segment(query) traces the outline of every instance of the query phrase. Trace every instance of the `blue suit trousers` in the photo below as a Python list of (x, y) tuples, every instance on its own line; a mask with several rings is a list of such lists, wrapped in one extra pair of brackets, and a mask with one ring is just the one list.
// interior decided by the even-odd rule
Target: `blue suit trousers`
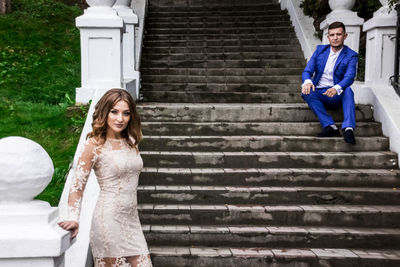
[(328, 114), (326, 109), (337, 109), (341, 107), (343, 110), (343, 115), (344, 119), (341, 128), (344, 129), (348, 127), (352, 127), (354, 129), (356, 125), (355, 120), (355, 110), (354, 93), (350, 87), (348, 87), (343, 90), (342, 94), (335, 96), (331, 98), (322, 94), (329, 88), (315, 89), (315, 91), (311, 90), (310, 94), (306, 95), (301, 93), (302, 98), (307, 102), (310, 108), (318, 118), (323, 129), (324, 128), (335, 123), (330, 115)]

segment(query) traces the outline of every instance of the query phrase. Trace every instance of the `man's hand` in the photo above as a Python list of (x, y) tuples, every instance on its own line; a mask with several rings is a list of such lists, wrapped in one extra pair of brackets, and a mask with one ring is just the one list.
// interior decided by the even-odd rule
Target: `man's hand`
[(72, 231), (71, 239), (75, 238), (76, 237), (78, 233), (79, 225), (76, 221), (61, 221), (63, 222), (59, 222), (58, 225), (65, 230), (70, 231)]
[(302, 87), (302, 88), (301, 92), (306, 95), (310, 94), (312, 88), (313, 91), (315, 91), (315, 87), (312, 83), (308, 83), (306, 84)]
[(334, 88), (330, 88), (324, 93), (322, 94), (325, 95), (331, 98), (335, 96), (336, 94), (337, 96), (337, 90)]

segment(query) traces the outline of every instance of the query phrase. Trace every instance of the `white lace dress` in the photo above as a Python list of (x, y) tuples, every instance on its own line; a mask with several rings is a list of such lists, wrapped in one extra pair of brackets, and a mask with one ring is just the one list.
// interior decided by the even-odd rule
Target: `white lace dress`
[(138, 256), (135, 267), (147, 267), (152, 266), (146, 241), (144, 237), (138, 215), (137, 204), (137, 190), (139, 174), (143, 167), (143, 161), (137, 150), (130, 147), (123, 139), (109, 139), (101, 146), (93, 139), (89, 139), (86, 144), (79, 160), (74, 181), (71, 187), (68, 205), (69, 209), (69, 220), (79, 221), (80, 210), (83, 191), (92, 168), (96, 174), (100, 188), (100, 192), (93, 216), (90, 235), (90, 242), (96, 266), (130, 266), (128, 259)]

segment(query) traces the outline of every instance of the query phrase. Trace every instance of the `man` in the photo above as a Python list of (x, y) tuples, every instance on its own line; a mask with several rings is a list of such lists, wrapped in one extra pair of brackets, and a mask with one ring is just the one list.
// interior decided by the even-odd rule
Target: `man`
[(355, 111), (354, 94), (350, 86), (353, 82), (356, 74), (356, 68), (358, 60), (358, 54), (343, 44), (347, 36), (344, 24), (340, 22), (333, 22), (328, 29), (328, 35), (329, 45), (319, 45), (309, 61), (302, 75), (302, 96), (319, 120), (323, 129), (318, 137), (328, 137), (339, 136), (339, 131), (332, 118), (327, 112), (325, 108), (337, 108), (342, 107), (344, 116), (344, 120), (341, 126), (345, 142), (352, 144), (356, 143), (354, 135), (355, 123)]

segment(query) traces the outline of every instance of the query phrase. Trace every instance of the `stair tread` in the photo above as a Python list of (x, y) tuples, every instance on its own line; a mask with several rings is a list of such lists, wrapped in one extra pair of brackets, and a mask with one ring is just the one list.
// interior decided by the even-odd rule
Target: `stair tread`
[(238, 205), (230, 204), (221, 205), (215, 204), (216, 205), (203, 204), (205, 205), (197, 204), (147, 204), (138, 204), (138, 210), (152, 210), (175, 211), (177, 210), (182, 211), (241, 211), (265, 213), (266, 212), (300, 212), (345, 213), (384, 213), (388, 214), (393, 213), (400, 213), (400, 205), (348, 205), (340, 204), (336, 205), (332, 204), (306, 205), (272, 205), (242, 204)]
[(151, 246), (150, 249), (151, 254), (155, 256), (178, 256), (225, 257), (245, 257), (248, 259), (252, 257), (284, 258), (288, 257), (292, 259), (299, 258), (343, 258), (347, 259), (352, 258), (384, 260), (391, 260), (400, 261), (400, 250), (388, 249), (354, 249), (332, 248), (273, 248), (267, 247), (249, 248), (211, 247), (169, 246)]

